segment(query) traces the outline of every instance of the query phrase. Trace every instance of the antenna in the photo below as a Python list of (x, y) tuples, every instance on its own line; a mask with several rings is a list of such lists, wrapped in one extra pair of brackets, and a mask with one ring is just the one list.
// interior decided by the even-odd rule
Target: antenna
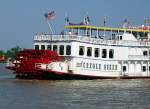
[(65, 16), (65, 24), (67, 27), (68, 23), (69, 25), (70, 19), (68, 15), (66, 11)]
[(105, 27), (106, 26), (108, 17), (105, 16), (103, 19), (103, 26)]

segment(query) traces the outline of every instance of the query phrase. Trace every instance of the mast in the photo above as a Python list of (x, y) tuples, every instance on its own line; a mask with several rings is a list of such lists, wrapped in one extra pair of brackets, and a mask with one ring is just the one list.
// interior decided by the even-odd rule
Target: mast
[(54, 19), (56, 16), (54, 11), (52, 11), (45, 13), (44, 16), (48, 25), (50, 32), (51, 36), (50, 34), (51, 41), (52, 39), (53, 31), (50, 23), (49, 22), (49, 21)]
[(53, 35), (53, 31), (51, 25), (48, 20), (45, 21), (47, 22), (51, 35)]

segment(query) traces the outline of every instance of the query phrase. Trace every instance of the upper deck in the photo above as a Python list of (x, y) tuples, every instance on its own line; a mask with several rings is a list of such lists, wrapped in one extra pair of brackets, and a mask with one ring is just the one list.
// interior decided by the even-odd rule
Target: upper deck
[(131, 41), (115, 40), (107, 40), (95, 38), (85, 37), (87, 36), (82, 37), (84, 36), (72, 35), (47, 35), (42, 34), (34, 36), (34, 41), (36, 42), (45, 41), (43, 42), (48, 41), (58, 41), (58, 42), (62, 41), (60, 42), (71, 41), (69, 42), (73, 41), (77, 41), (79, 42), (90, 43), (104, 45), (111, 45), (118, 46), (116, 45), (125, 46), (139, 46), (150, 47), (150, 42), (146, 41)]
[[(68, 31), (62, 34), (58, 35), (42, 34), (38, 34), (34, 36), (34, 41), (37, 42), (48, 42), (46, 41), (50, 42), (52, 41), (63, 42), (67, 41), (68, 42), (76, 41), (85, 43), (89, 43), (103, 45), (121, 46), (133, 46), (146, 47), (150, 47), (150, 42), (148, 38), (150, 35), (150, 30), (146, 30), (141, 28), (118, 28), (104, 27), (100, 27), (84, 25), (79, 25), (81, 26), (66, 26), (64, 27), (68, 29)], [(144, 37), (145, 39), (145, 34), (149, 35), (146, 40), (141, 38), (141, 36), (138, 37), (138, 38), (133, 35), (134, 33), (138, 34), (142, 34)], [(121, 38), (119, 37), (125, 37), (124, 40)], [(126, 35), (124, 34), (129, 33)], [(126, 36), (123, 36), (124, 35)]]
[(148, 33), (150, 33), (150, 30), (149, 29), (141, 28), (143, 27), (139, 28), (119, 28), (105, 27), (99, 27), (95, 26), (83, 25), (77, 26), (79, 25), (75, 26), (73, 26), (67, 25), (69, 26), (65, 26), (65, 28), (70, 29), (78, 29), (82, 30), (83, 28), (83, 30), (88, 29), (99, 31), (108, 31), (112, 32), (110, 31), (115, 32), (131, 32), (129, 33), (135, 32)]

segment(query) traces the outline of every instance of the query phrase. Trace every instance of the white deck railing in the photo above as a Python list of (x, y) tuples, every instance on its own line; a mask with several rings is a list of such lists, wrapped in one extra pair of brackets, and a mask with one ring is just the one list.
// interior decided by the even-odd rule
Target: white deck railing
[(115, 45), (131, 46), (149, 46), (150, 48), (150, 42), (140, 41), (127, 41), (119, 40), (121, 41), (117, 40), (106, 40), (98, 38), (91, 38), (86, 36), (70, 35), (51, 35), (42, 34), (34, 36), (34, 41), (78, 41), (91, 43), (100, 44)]

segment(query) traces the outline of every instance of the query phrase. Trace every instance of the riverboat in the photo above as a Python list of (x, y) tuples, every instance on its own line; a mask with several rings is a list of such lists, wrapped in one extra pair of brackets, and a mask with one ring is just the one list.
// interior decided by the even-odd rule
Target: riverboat
[(7, 68), (12, 70), (16, 73), (16, 77), (20, 78), (43, 79), (101, 79), (108, 78), (106, 79), (113, 78), (150, 78), (150, 29), (145, 26), (138, 27), (134, 28), (129, 27), (115, 28), (103, 26), (99, 27), (88, 24), (73, 24), (69, 23), (69, 24), (65, 26), (66, 31), (56, 35), (52, 34), (48, 34), (42, 33), (34, 35), (34, 50), (24, 50), (18, 53), (16, 60), (12, 63), (7, 63)]

